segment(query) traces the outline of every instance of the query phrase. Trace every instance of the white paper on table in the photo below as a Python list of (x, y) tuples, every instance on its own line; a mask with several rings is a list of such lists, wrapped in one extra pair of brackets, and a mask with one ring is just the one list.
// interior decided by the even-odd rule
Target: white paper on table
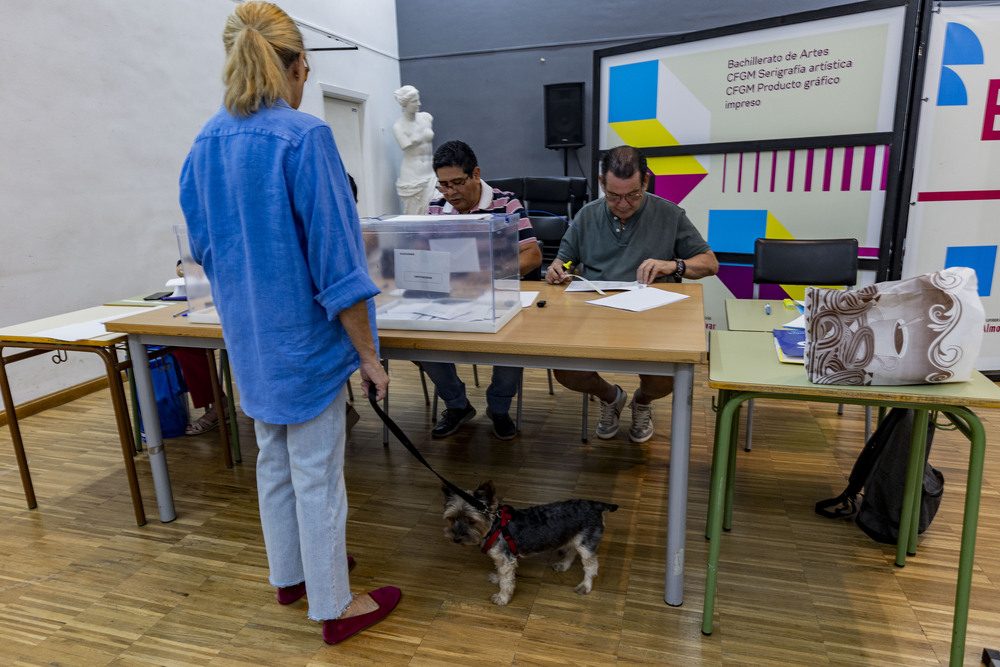
[(634, 281), (630, 282), (620, 281), (602, 281), (598, 280), (585, 282), (581, 280), (579, 281), (571, 281), (567, 286), (565, 292), (595, 291), (599, 289), (610, 291), (629, 291), (639, 289), (640, 285)]
[(167, 306), (163, 305), (149, 307), (115, 306), (123, 312), (110, 316), (32, 333), (32, 337), (48, 338), (57, 340), (70, 341), (94, 339), (103, 336), (108, 333), (104, 326), (104, 322), (122, 318), (141, 313), (147, 313)]
[(437, 292), (446, 294), (450, 292), (450, 253), (425, 250), (398, 249), (394, 250), (395, 270), (395, 280), (398, 288)]
[(786, 328), (805, 329), (805, 324), (804, 313), (795, 319), (783, 325)]
[(632, 291), (628, 291), (599, 299), (587, 301), (587, 303), (638, 312), (665, 305), (679, 301), (688, 297), (688, 295), (681, 294), (653, 288), (654, 289), (639, 289)]
[(532, 305), (539, 294), (539, 291), (521, 291), (520, 296), (521, 304), (522, 308), (526, 308)]
[(431, 251), (446, 252), (450, 257), (449, 269), (451, 273), (476, 272), (480, 271), (480, 267), (476, 240), (471, 237), (464, 238), (429, 238), (429, 246)]

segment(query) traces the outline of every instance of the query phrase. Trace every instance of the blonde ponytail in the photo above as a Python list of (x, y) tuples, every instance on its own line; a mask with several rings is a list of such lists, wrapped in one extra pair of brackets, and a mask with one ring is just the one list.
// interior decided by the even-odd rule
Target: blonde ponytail
[(224, 103), (228, 111), (235, 116), (247, 117), (256, 112), (262, 103), (270, 108), (280, 98), (286, 98), (289, 92), (286, 70), (304, 49), (301, 33), (288, 15), (276, 5), (266, 2), (252, 1), (240, 4), (229, 17), (223, 32), (226, 59), (223, 71), (223, 81), (226, 87)]

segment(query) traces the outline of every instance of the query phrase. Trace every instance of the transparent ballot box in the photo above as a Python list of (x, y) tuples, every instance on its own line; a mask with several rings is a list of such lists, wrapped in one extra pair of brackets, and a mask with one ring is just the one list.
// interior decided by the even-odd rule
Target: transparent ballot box
[(520, 309), (520, 278), (518, 256), (518, 217), (486, 214), (464, 215), (413, 215), (363, 219), (361, 223), (370, 276), (382, 292), (375, 297), (378, 328), (451, 331), (498, 332)]
[(188, 321), (196, 323), (204, 323), (219, 324), (220, 320), (216, 310), (212, 296), (210, 283), (201, 265), (195, 262), (191, 254), (186, 225), (175, 225), (174, 229), (177, 239), (179, 253), (182, 264), (183, 275), (188, 305)]

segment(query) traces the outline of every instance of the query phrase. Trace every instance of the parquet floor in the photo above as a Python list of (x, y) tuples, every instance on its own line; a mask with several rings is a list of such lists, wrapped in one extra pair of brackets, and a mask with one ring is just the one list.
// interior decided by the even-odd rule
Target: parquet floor
[[(40, 508), (26, 510), (6, 428), (0, 435), (0, 665), (108, 665), (593, 665), (636, 664), (711, 665), (938, 665), (947, 663), (964, 488), (966, 444), (958, 433), (938, 432), (930, 459), (947, 479), (941, 511), (904, 569), (893, 566), (893, 549), (874, 543), (852, 523), (819, 518), (812, 503), (840, 492), (863, 440), (862, 409), (849, 406), (840, 418), (832, 405), (757, 400), (754, 449), (738, 456), (734, 530), (723, 537), (715, 631), (709, 638), (699, 632), (707, 546), (704, 537), (713, 414), (704, 369), (696, 373), (686, 560), (685, 603), (676, 609), (663, 603), (670, 408), (664, 401), (654, 409), (655, 437), (643, 445), (630, 444), (624, 432), (615, 440), (579, 442), (579, 396), (559, 387), (549, 396), (543, 371), (526, 371), (524, 425), (520, 438), (506, 444), (491, 437), (482, 388), (471, 388), (471, 367), (459, 367), (481, 416), (450, 441), (430, 441), (431, 418), (413, 365), (396, 362), (392, 369), (392, 413), (434, 466), (449, 479), (469, 487), (491, 477), (506, 501), (517, 506), (582, 496), (619, 503), (621, 509), (608, 517), (594, 592), (585, 598), (572, 592), (581, 575), (579, 562), (565, 574), (552, 571), (544, 557), (522, 561), (512, 602), (505, 608), (491, 604), (490, 561), (475, 549), (453, 545), (443, 538), (439, 484), (398, 442), (383, 449), (380, 425), (366, 404), (348, 445), (349, 549), (358, 564), (351, 576), (356, 592), (392, 583), (405, 592), (400, 606), (387, 620), (337, 647), (323, 645), (319, 625), (307, 620), (304, 600), (284, 608), (274, 601), (257, 517), (252, 422), (240, 414), (244, 461), (229, 471), (219, 464), (217, 433), (167, 441), (178, 520), (160, 524), (145, 452), (137, 460), (149, 524), (135, 527), (106, 390), (21, 422)], [(1000, 648), (1000, 414), (984, 412), (990, 441), (975, 564), (966, 665), (976, 665), (984, 647)], [(635, 378), (619, 376), (627, 391), (635, 388)]]

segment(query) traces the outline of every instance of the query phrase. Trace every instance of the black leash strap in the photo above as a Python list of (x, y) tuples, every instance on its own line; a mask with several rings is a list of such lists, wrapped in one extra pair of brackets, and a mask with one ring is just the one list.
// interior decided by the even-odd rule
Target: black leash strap
[(489, 514), (489, 510), (485, 504), (446, 479), (434, 470), (397, 424), (378, 406), (376, 398), (376, 387), (371, 384), (368, 397), (371, 404), (378, 416), (405, 448), (420, 462), (443, 482), (450, 489), (483, 514)]

